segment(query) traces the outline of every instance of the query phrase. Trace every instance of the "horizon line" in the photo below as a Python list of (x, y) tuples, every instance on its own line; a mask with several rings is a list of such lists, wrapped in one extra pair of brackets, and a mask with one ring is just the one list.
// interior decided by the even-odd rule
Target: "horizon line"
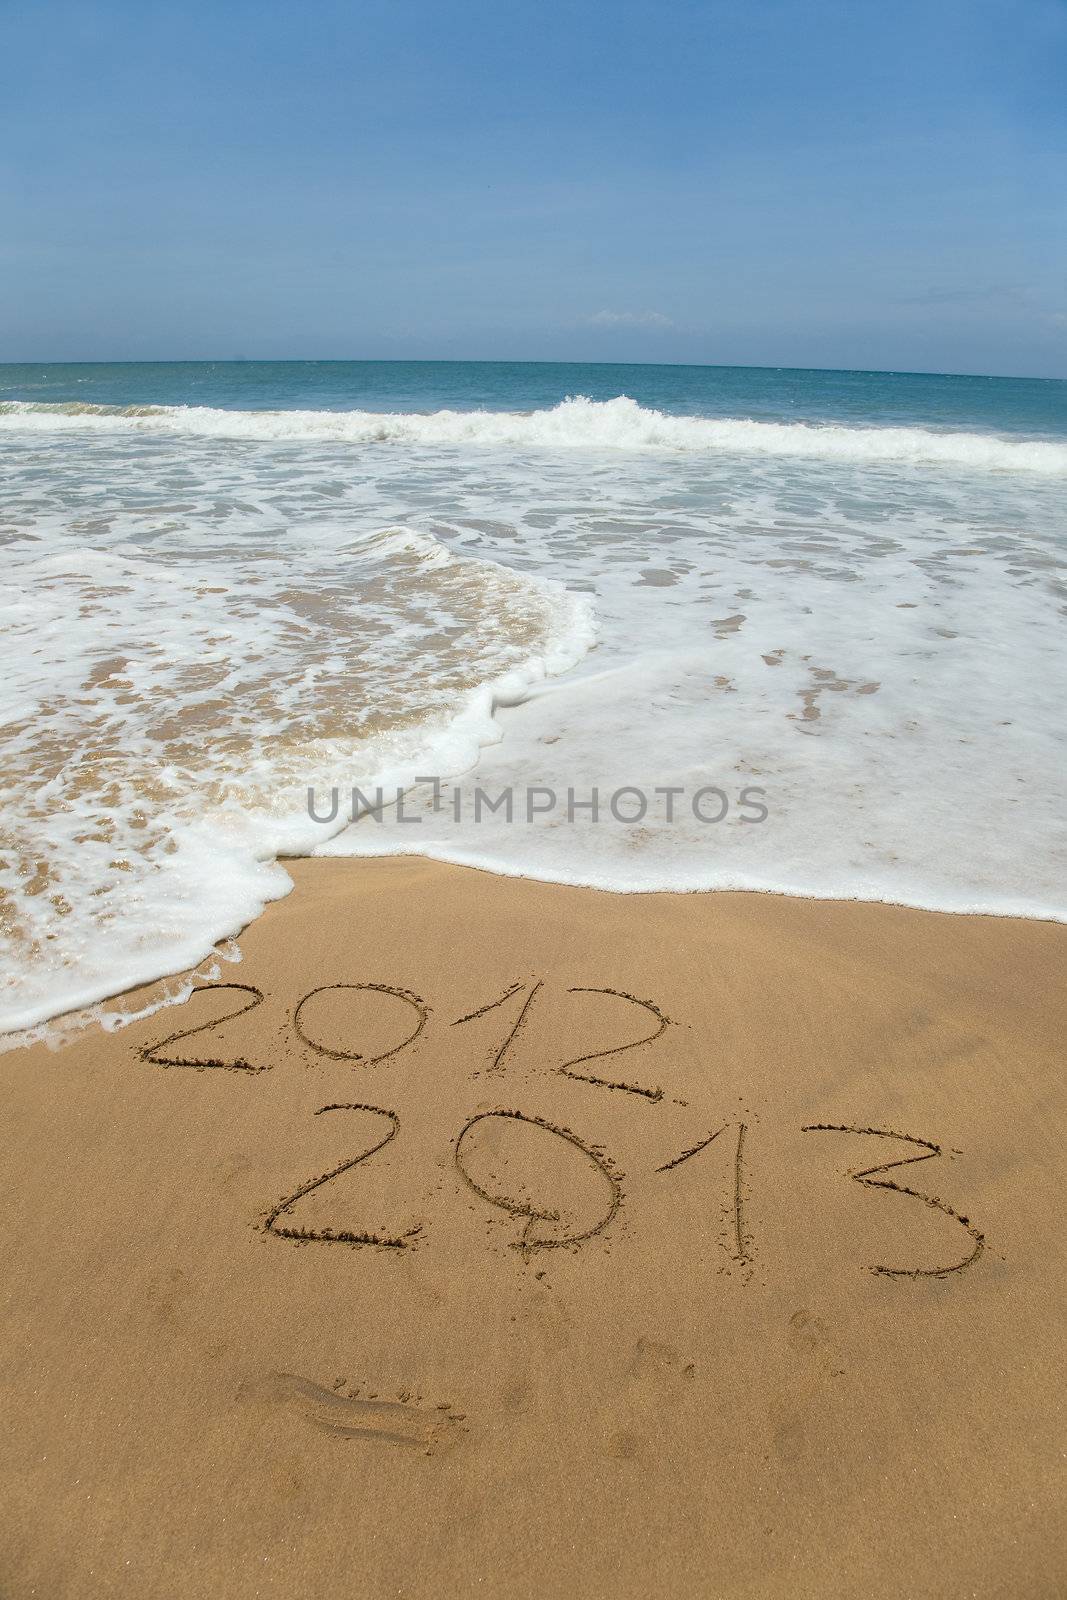
[(100, 358), (69, 360), (0, 360), (0, 369), (8, 367), (176, 366), (337, 365), (428, 365), (628, 367), (673, 368), (694, 370), (846, 374), (885, 376), (971, 379), (976, 380), (1067, 383), (1067, 376), (1057, 377), (1020, 373), (958, 372), (934, 369), (798, 366), (783, 364), (666, 361), (581, 360), (577, 359), (445, 357), (215, 357)]

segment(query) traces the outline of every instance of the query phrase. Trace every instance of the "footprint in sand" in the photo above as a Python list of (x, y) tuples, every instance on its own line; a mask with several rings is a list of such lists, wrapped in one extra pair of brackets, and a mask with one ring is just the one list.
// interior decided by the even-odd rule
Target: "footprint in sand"
[(830, 1377), (843, 1376), (845, 1371), (844, 1358), (825, 1325), (820, 1319), (802, 1307), (792, 1315), (789, 1322), (788, 1343), (791, 1350), (810, 1357), (816, 1366)]
[(641, 1336), (635, 1343), (632, 1357), (624, 1370), (625, 1387), (619, 1392), (621, 1408), (616, 1420), (618, 1424), (605, 1438), (605, 1454), (621, 1462), (633, 1460), (650, 1450), (658, 1451), (673, 1429), (678, 1405), (684, 1405), (696, 1372), (695, 1365), (671, 1345)]
[(446, 1405), (428, 1409), (411, 1403), (348, 1395), (324, 1387), (300, 1375), (274, 1372), (263, 1379), (245, 1382), (238, 1393), (244, 1398), (257, 1398), (294, 1406), (312, 1426), (341, 1438), (366, 1439), (419, 1448), (427, 1455), (456, 1443), (463, 1432), (463, 1415)]

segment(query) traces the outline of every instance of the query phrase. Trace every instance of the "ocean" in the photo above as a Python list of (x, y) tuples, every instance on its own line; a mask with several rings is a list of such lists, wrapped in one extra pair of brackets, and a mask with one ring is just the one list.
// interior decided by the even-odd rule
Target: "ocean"
[(501, 872), (622, 891), (748, 889), (1067, 921), (1065, 583), (1067, 548), (1067, 383), (994, 378), (732, 368), (484, 363), (226, 362), (0, 367), (0, 698), (0, 929), (4, 958), (0, 1027), (23, 1030), (202, 961), (290, 886), (284, 856), (418, 853)]

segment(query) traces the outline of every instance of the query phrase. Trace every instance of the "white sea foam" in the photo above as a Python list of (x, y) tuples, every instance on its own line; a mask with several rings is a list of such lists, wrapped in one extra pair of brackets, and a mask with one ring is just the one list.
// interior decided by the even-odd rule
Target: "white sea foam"
[[(659, 417), (625, 402), (576, 402), (534, 415), (369, 418), (359, 413), (11, 411), (1, 418), (0, 591), (0, 882), (11, 926), (4, 1026), (23, 1027), (197, 962), (290, 885), (278, 856), (416, 851), (498, 870), (617, 889), (761, 888), (1066, 920), (1063, 477), (1065, 446), (908, 430), (811, 429)], [(305, 795), (469, 771), (469, 787), (551, 786), (561, 803), (534, 821), (453, 820), (418, 790), (408, 806), (418, 825), (366, 817), (341, 832), (308, 819)], [(640, 824), (617, 822), (605, 803), (618, 787), (764, 789), (767, 821), (702, 824), (682, 806), (669, 824), (657, 802)], [(566, 790), (603, 796), (601, 819), (566, 816)], [(766, 443), (726, 448), (716, 430)]]
[(405, 784), (421, 771), (464, 771), (499, 733), (492, 715), (497, 702), (515, 703), (546, 673), (572, 666), (591, 640), (590, 602), (554, 584), (451, 552), (430, 534), (402, 527), (331, 540), (333, 560), (323, 560), (323, 531), (311, 525), (300, 538), (234, 549), (221, 540), (198, 553), (67, 544), (45, 555), (9, 546), (0, 593), (0, 722), (4, 723), (0, 834), (0, 883), (6, 923), (0, 1028), (23, 1030), (58, 1012), (82, 1010), (122, 989), (191, 967), (292, 886), (276, 857), (305, 853), (324, 837), (306, 813), (306, 793), (312, 783)]
[(251, 441), (487, 447), (540, 450), (576, 449), (702, 453), (767, 456), (858, 463), (884, 463), (1067, 475), (1067, 445), (1057, 442), (905, 427), (861, 428), (833, 424), (775, 423), (739, 418), (716, 419), (670, 415), (642, 407), (625, 395), (601, 403), (578, 395), (552, 408), (527, 413), (442, 410), (428, 414), (304, 410), (246, 411), (196, 407), (130, 407), (14, 402), (0, 405), (0, 428), (61, 432), (93, 431), (119, 434), (129, 431)]

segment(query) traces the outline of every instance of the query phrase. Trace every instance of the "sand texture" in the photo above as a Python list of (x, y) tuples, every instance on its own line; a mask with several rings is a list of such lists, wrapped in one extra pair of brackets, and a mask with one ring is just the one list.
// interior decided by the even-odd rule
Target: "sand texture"
[(750, 895), (616, 896), (502, 878), (416, 860), (295, 863), (296, 891), (246, 932), (220, 983), (121, 1031), (2, 1056), (0, 1595), (5, 1600), (244, 1600), (248, 1597), (531, 1596), (1048, 1600), (1067, 1591), (1063, 1506), (1065, 927)]

